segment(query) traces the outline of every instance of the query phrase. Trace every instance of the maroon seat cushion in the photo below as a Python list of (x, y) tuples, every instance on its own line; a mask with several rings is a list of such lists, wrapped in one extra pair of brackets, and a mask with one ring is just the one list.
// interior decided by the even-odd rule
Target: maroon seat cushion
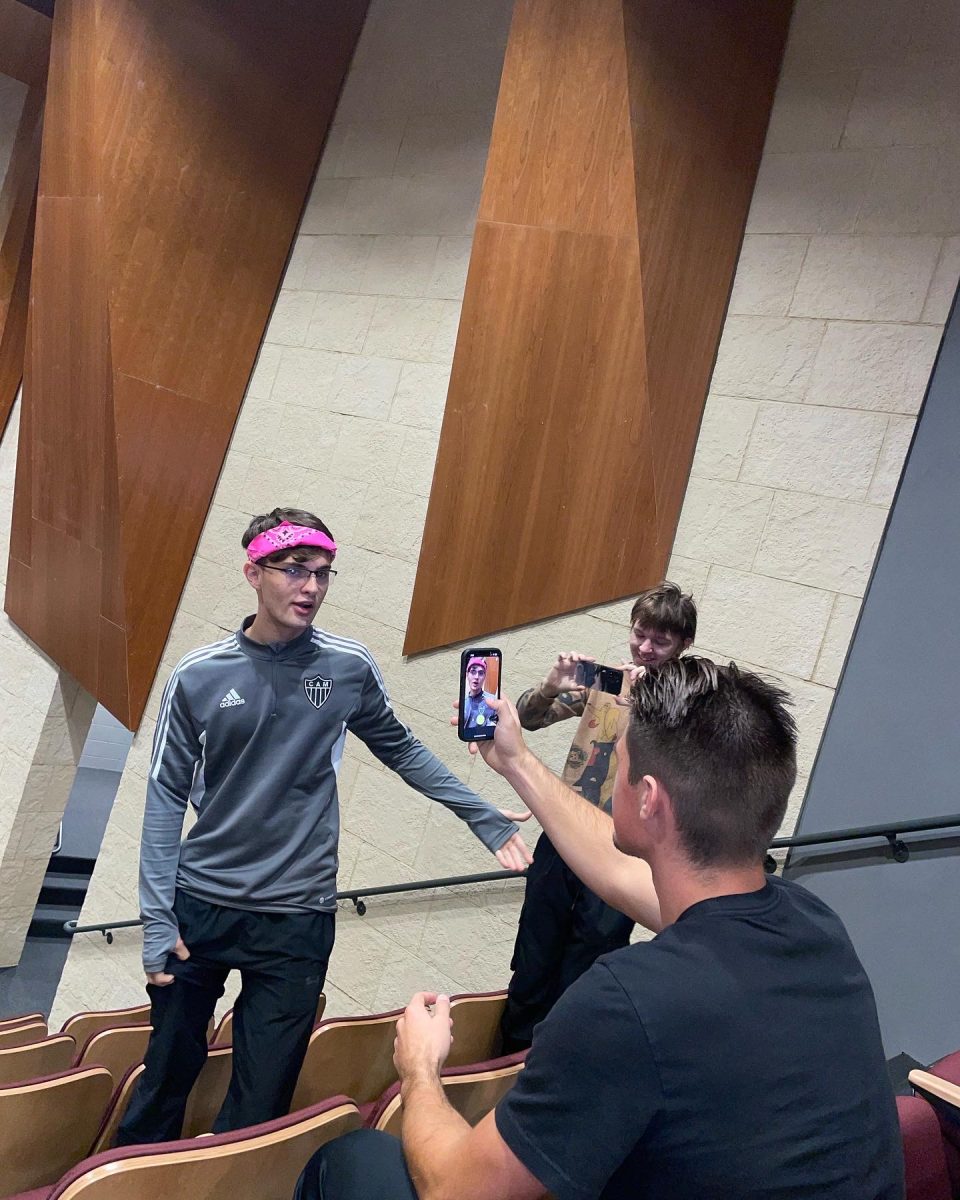
[[(955, 1113), (945, 1102), (931, 1101), (939, 1119), (953, 1195), (960, 1196), (960, 1114)], [(960, 1086), (960, 1052), (954, 1052), (937, 1061), (928, 1068), (930, 1073)]]
[(5, 1200), (47, 1200), (52, 1195), (56, 1185), (50, 1185), (33, 1190), (6, 1197)]
[(951, 1200), (952, 1193), (938, 1117), (931, 1106), (924, 1100), (915, 1096), (898, 1096), (896, 1100), (905, 1157), (906, 1200)]

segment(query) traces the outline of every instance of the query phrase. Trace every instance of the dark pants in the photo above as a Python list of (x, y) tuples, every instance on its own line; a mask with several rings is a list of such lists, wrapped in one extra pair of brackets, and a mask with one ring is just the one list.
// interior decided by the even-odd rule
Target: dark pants
[(417, 1194), (406, 1167), (400, 1140), (384, 1132), (362, 1129), (345, 1135), (324, 1146), (313, 1155), (300, 1177), (292, 1200), (417, 1200)]
[(525, 893), (511, 967), (513, 971), (501, 1024), (502, 1053), (506, 1054), (529, 1048), (535, 1026), (544, 1019), (564, 991), (603, 954), (627, 945), (635, 922), (609, 906), (582, 883), (561, 858), (546, 834), (542, 834), (534, 851), (533, 862), (527, 872)]
[(170, 954), (165, 968), (176, 980), (167, 986), (148, 985), (153, 1029), (145, 1058), (145, 1068), (114, 1141), (117, 1146), (173, 1140), (180, 1136), (188, 1095), (207, 1057), (207, 1029), (230, 969), (240, 970), (242, 986), (234, 1008), (232, 1078), (213, 1130), (218, 1133), (270, 1120), (287, 1114), (310, 1036), (334, 938), (334, 916), (330, 913), (267, 913), (225, 908), (178, 890), (174, 907), (181, 936), (191, 955), (185, 962)]

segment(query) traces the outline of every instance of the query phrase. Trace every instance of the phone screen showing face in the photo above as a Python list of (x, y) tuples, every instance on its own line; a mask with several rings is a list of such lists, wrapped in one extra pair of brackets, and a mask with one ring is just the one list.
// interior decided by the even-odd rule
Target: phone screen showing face
[(460, 739), (467, 742), (489, 740), (494, 737), (497, 715), (489, 703), (490, 697), (500, 697), (502, 655), (498, 648), (481, 647), (467, 649), (461, 654), (460, 675), (458, 735)]

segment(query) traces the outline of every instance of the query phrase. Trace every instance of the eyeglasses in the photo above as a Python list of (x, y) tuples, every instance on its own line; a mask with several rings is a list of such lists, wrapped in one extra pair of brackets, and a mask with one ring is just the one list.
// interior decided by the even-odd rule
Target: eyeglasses
[(303, 585), (311, 575), (319, 587), (326, 587), (337, 574), (337, 570), (327, 567), (311, 570), (301, 565), (293, 565), (273, 566), (260, 563), (261, 569), (283, 573), (290, 584)]

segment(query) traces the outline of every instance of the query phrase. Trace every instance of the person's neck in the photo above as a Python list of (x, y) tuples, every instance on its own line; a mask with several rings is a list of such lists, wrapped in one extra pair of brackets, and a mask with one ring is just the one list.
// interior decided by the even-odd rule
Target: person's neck
[(724, 867), (705, 869), (692, 867), (687, 861), (674, 858), (665, 858), (650, 863), (654, 886), (659, 900), (664, 926), (673, 923), (689, 908), (702, 901), (725, 896), (747, 894), (762, 890), (766, 882), (766, 874), (761, 863), (742, 867)]
[(301, 629), (292, 629), (278, 624), (264, 612), (258, 612), (253, 621), (244, 631), (245, 636), (256, 643), (266, 645), (293, 642), (305, 631)]

